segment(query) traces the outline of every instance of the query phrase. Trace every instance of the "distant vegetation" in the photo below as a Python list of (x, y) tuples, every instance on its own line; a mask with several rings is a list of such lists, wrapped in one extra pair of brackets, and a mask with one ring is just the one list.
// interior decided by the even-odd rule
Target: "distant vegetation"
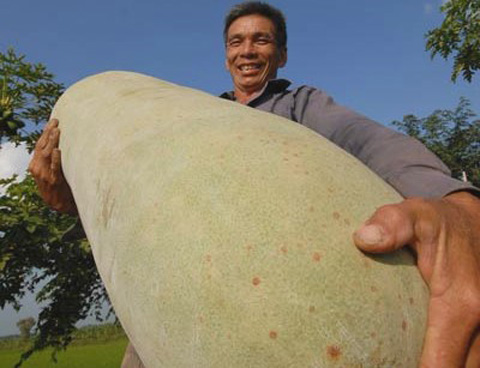
[(27, 340), (30, 338), (31, 332), (32, 329), (35, 324), (35, 320), (32, 316), (27, 318), (21, 319), (16, 324), (20, 331), (20, 335), (22, 339)]
[[(99, 368), (119, 368), (128, 340), (121, 326), (113, 324), (106, 324), (97, 326), (90, 326), (79, 329), (73, 333), (73, 340), (67, 350), (59, 352), (56, 357), (57, 363), (52, 360), (53, 349), (50, 348), (34, 354), (26, 361), (22, 364), (22, 368), (88, 368), (92, 367)], [(0, 367), (5, 368), (12, 368), (19, 362), (22, 352), (29, 348), (32, 340), (26, 340), (18, 336), (0, 339)]]

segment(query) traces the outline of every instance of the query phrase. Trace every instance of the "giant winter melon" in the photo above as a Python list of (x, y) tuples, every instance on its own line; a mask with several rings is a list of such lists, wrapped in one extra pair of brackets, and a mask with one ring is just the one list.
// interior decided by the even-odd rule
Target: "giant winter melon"
[(378, 206), (402, 200), (397, 193), (355, 159), (312, 131), (286, 119), (143, 75), (127, 72), (107, 72), (87, 78), (70, 87), (57, 103), (52, 115), (60, 120), (63, 170), (72, 190), (100, 273), (119, 319), (147, 368), (348, 367), (414, 367), (419, 360), (426, 321), (427, 290), (409, 253), (370, 257), (363, 254), (353, 245), (351, 234)]

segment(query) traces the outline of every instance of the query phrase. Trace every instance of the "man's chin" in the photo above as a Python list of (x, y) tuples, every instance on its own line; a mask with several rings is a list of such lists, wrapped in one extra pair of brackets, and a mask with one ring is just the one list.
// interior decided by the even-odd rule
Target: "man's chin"
[(264, 81), (256, 79), (256, 80), (252, 78), (251, 80), (245, 79), (242, 80), (239, 84), (239, 86), (241, 86), (243, 90), (250, 92), (250, 93), (260, 91), (263, 87), (265, 85), (266, 81)]

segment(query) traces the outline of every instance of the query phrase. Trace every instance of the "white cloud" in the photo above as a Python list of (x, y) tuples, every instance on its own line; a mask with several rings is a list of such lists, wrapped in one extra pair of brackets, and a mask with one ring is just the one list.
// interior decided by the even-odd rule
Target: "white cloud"
[[(14, 174), (18, 174), (20, 180), (24, 178), (27, 167), (30, 160), (31, 155), (29, 155), (24, 145), (20, 145), (17, 147), (13, 144), (9, 142), (0, 145), (0, 178), (6, 178), (11, 176)], [(3, 194), (3, 188), (0, 188), (0, 194)]]
[(430, 15), (433, 11), (433, 5), (430, 3), (425, 3), (424, 6), (424, 12), (426, 15)]

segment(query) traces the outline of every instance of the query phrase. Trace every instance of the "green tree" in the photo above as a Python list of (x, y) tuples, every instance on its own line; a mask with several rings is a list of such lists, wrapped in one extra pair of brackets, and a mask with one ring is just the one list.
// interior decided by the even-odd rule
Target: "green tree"
[(419, 118), (414, 115), (405, 115), (402, 121), (394, 121), (393, 125), (403, 132), (418, 139), (423, 143), (441, 159), (452, 170), (452, 176), (461, 179), (465, 177), (473, 184), (480, 187), (480, 120), (476, 118), (476, 114), (470, 109), (470, 103), (467, 99), (462, 97), (459, 102), (458, 106), (453, 110), (437, 110), (425, 118)]
[[(44, 203), (38, 193), (37, 188), (31, 176), (27, 175), (24, 180), (18, 182), (15, 177), (0, 180), (0, 186), (5, 187), (5, 193), (0, 195), (0, 310), (8, 303), (18, 310), (23, 296), (40, 288), (36, 295), (36, 300), (44, 306), (38, 317), (37, 332), (31, 346), (22, 356), (19, 365), (35, 351), (51, 346), (58, 350), (66, 347), (71, 340), (76, 323), (90, 315), (94, 315), (101, 319), (101, 311), (103, 303), (108, 300), (102, 283), (97, 272), (89, 246), (85, 239), (72, 236), (70, 230), (77, 220), (72, 217), (50, 210)], [(51, 109), (63, 88), (41, 64), (29, 64), (11, 49), (5, 54), (0, 53), (0, 79), (4, 81), (2, 85), (3, 111), (8, 108), (11, 123), (8, 129), (0, 131), (4, 141), (25, 142), (31, 147), (39, 133), (35, 130), (46, 123)]]
[(430, 30), (426, 35), (427, 38), (426, 49), (431, 52), (432, 58), (439, 53), (445, 60), (452, 54), (454, 59), (454, 64), (451, 79), (454, 83), (460, 74), (466, 81), (471, 82), (473, 76), (480, 67), (480, 0), (450, 0), (440, 7), (441, 11), (445, 14), (445, 18), (440, 27)]
[(0, 141), (7, 140), (17, 143), (24, 141), (27, 145), (31, 149), (39, 133), (38, 129), (40, 125), (46, 121), (55, 102), (63, 90), (63, 86), (53, 80), (53, 75), (47, 71), (45, 66), (40, 63), (33, 64), (25, 61), (25, 56), (17, 54), (11, 47), (6, 53), (0, 53)]
[(20, 331), (20, 335), (23, 340), (27, 340), (29, 339), (31, 334), (31, 330), (35, 324), (35, 320), (33, 317), (29, 317), (24, 319), (20, 319), (16, 324)]

